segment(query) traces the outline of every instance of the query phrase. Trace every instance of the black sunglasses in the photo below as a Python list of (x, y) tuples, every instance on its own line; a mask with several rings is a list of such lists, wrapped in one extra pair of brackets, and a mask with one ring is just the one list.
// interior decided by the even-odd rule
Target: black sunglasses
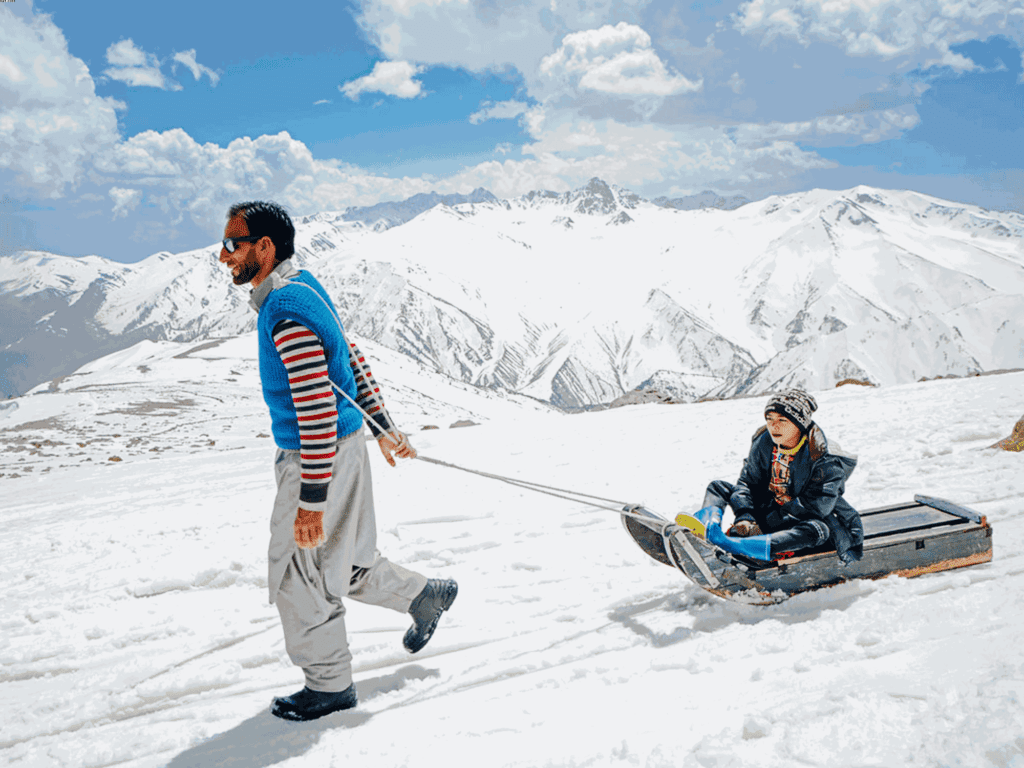
[(223, 248), (229, 253), (235, 252), (238, 242), (249, 242), (251, 243), (259, 241), (263, 236), (250, 235), (248, 236), (241, 236), (222, 239)]

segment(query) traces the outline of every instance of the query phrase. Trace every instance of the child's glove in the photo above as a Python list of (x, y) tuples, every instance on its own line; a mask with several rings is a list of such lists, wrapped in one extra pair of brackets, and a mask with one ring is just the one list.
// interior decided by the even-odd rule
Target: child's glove
[(720, 519), (708, 525), (706, 532), (706, 539), (710, 542), (724, 551), (757, 560), (767, 562), (772, 560), (770, 550), (771, 538), (770, 534), (739, 539), (726, 536), (721, 530)]

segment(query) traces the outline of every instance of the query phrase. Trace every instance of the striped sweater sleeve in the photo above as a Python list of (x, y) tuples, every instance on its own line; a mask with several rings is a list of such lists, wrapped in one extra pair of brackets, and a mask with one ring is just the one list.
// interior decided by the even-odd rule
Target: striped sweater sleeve
[(383, 432), (395, 431), (394, 424), (384, 405), (383, 397), (364, 356), (354, 342), (348, 342), (350, 361), (356, 384), (356, 402), (370, 418), (368, 424), (374, 437), (379, 437)]
[(311, 511), (324, 511), (330, 482), (337, 438), (337, 402), (329, 380), (325, 352), (320, 340), (312, 331), (295, 321), (283, 320), (274, 327), (273, 336), (276, 349), (287, 371), (293, 403), (296, 411), (300, 438), (301, 478), (300, 505)]

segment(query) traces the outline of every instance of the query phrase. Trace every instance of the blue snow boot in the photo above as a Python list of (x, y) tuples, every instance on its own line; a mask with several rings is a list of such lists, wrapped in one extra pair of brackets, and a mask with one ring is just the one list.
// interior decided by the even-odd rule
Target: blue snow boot
[(357, 705), (357, 693), (354, 683), (342, 692), (319, 692), (306, 687), (290, 696), (274, 698), (271, 708), (271, 713), (280, 718), (292, 721), (306, 721), (316, 719), (340, 710), (351, 709)]
[(713, 544), (729, 553), (743, 556), (755, 560), (768, 562), (772, 560), (771, 553), (771, 534), (741, 538), (727, 537), (722, 531), (719, 522), (713, 522), (706, 528), (706, 539)]
[(434, 633), (442, 613), (450, 608), (458, 593), (458, 585), (454, 580), (428, 579), (426, 586), (413, 601), (408, 612), (413, 618), (413, 624), (407, 631), (403, 639), (403, 645), (411, 653), (416, 653), (426, 645)]

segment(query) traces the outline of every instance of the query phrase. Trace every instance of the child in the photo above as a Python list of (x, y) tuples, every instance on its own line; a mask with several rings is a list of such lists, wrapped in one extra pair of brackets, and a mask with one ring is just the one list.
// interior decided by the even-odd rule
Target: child
[(706, 540), (729, 552), (762, 561), (775, 560), (780, 553), (799, 551), (828, 544), (834, 548), (843, 564), (859, 560), (863, 553), (863, 527), (858, 513), (843, 497), (845, 482), (856, 466), (856, 457), (843, 453), (836, 443), (830, 443), (811, 417), (818, 405), (813, 397), (802, 391), (793, 389), (771, 396), (765, 408), (766, 424), (754, 434), (750, 451), (736, 484), (715, 480), (708, 485), (703, 509), (696, 515), (703, 520), (721, 520), (722, 509), (728, 504), (735, 514), (735, 521), (726, 536), (717, 521), (706, 527)]

